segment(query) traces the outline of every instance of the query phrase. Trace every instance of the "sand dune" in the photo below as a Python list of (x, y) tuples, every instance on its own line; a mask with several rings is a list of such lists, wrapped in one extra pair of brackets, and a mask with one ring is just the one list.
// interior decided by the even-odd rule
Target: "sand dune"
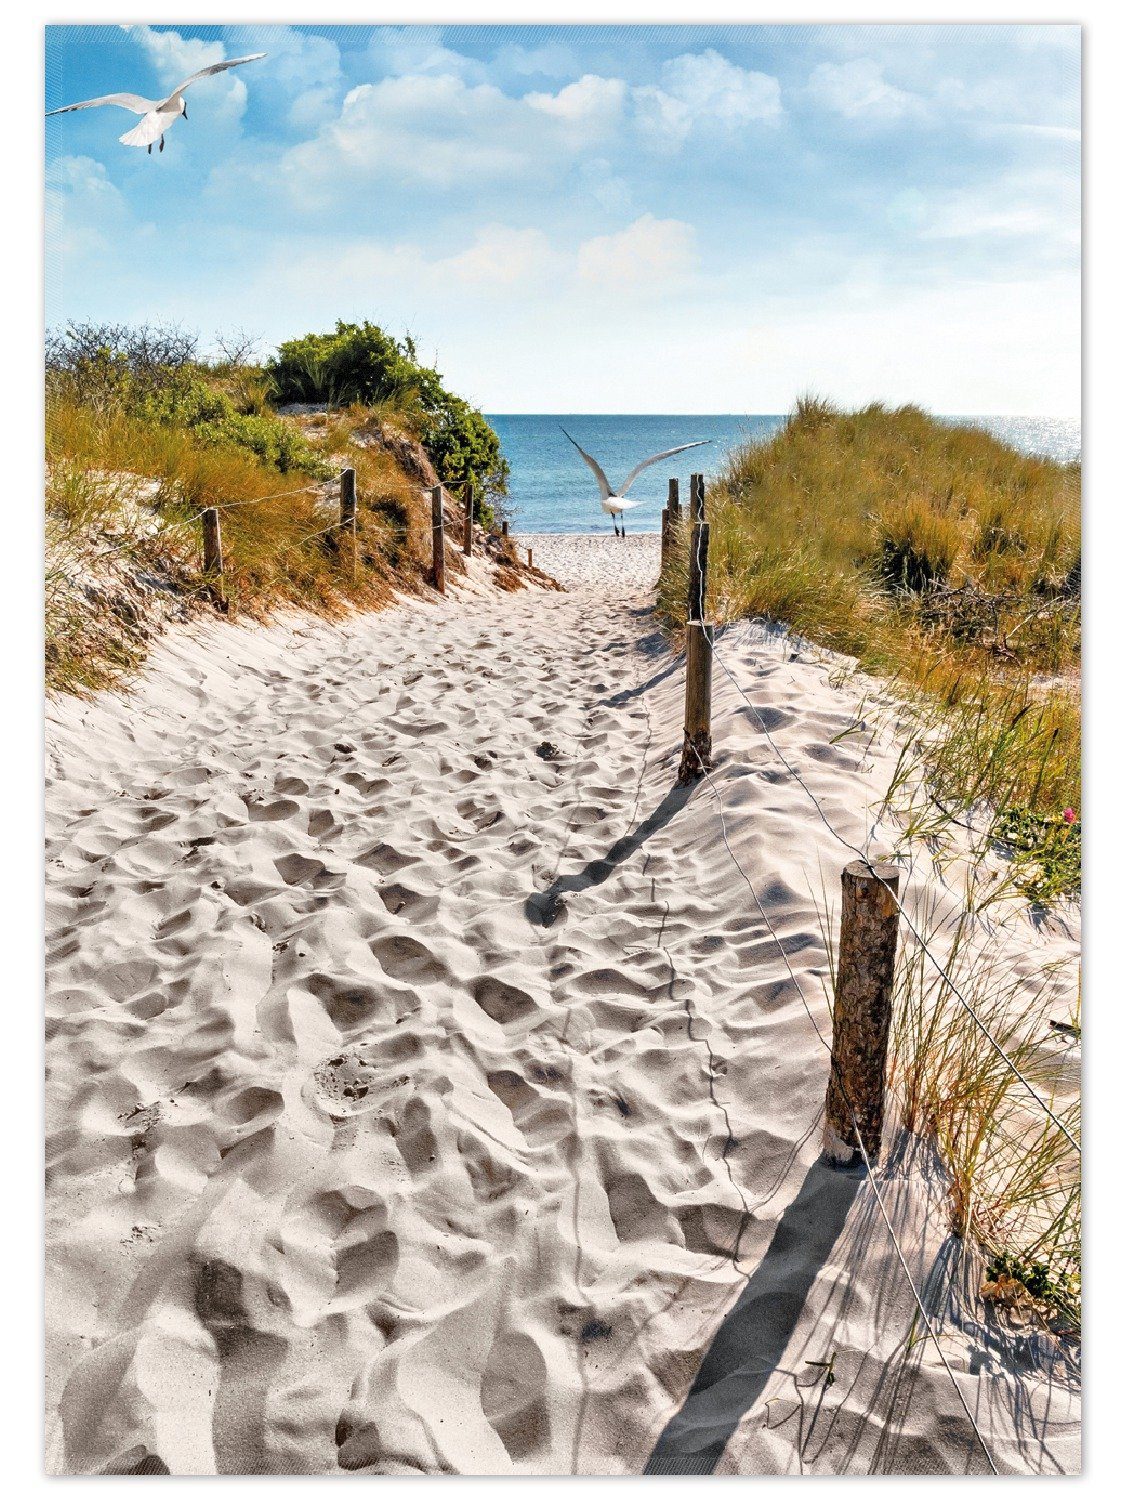
[[(657, 539), (528, 539), (568, 592), (471, 590), (337, 623), (196, 627), (165, 639), (131, 695), (48, 709), (48, 1466), (53, 1472), (298, 1473), (983, 1472), (986, 1460), (932, 1345), (918, 1341), (909, 1289), (867, 1184), (817, 1164), (826, 1058), (772, 936), (726, 852), (713, 788), (676, 791), (683, 665), (666, 651), (650, 611)], [(957, 1379), (1001, 1471), (1072, 1472), (1079, 1466), (1078, 1384), (1046, 1343), (974, 1321), (932, 1164), (903, 1152), (888, 1169), (883, 1193)], [(842, 852), (721, 673), (716, 686), (717, 788), (731, 840), (823, 1030), (828, 966), (817, 906), (836, 899)], [(856, 691), (835, 686), (831, 665), (747, 625), (724, 636), (723, 655), (840, 830), (862, 842), (890, 770), (891, 748), (832, 742), (855, 719)], [(1012, 952), (1029, 975), (1073, 940), (1026, 930)], [(832, 1385), (807, 1361), (834, 1359)]]

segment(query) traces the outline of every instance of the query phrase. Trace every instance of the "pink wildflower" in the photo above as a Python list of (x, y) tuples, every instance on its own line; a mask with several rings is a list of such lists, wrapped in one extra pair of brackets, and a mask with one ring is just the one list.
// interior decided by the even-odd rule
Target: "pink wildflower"
[(1077, 817), (1075, 810), (1071, 807), (1067, 807), (1062, 814), (1064, 820), (1067, 824), (1071, 824), (1075, 822)]

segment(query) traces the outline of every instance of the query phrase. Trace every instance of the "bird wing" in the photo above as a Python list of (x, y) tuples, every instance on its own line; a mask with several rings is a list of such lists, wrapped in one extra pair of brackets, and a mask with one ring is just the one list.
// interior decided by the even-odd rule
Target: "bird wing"
[(54, 115), (105, 105), (112, 105), (121, 107), (141, 115), (156, 109), (158, 101), (149, 100), (132, 93), (121, 92), (76, 103), (47, 112), (48, 117)]
[(658, 462), (694, 447), (708, 444), (712, 440), (699, 440), (677, 446), (648, 458), (635, 466), (620, 489), (619, 494), (624, 495), (641, 472), (648, 467)]
[(210, 65), (198, 71), (179, 84), (163, 103), (171, 102), (190, 85), (197, 81), (224, 71), (266, 57), (266, 53), (262, 52), (219, 62)]
[(120, 142), (129, 146), (144, 147), (152, 144), (161, 137), (177, 117), (174, 113), (155, 108), (144, 115), (139, 124), (119, 138)]
[(603, 499), (608, 499), (612, 493), (612, 489), (601, 467), (593, 457), (582, 449), (566, 430), (559, 428), (575, 447), (593, 472), (597, 480)]

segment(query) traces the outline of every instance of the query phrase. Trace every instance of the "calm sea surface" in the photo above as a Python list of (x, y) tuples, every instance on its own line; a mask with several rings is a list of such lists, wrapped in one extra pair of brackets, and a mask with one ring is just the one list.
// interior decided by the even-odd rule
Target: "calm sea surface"
[[(678, 475), (685, 505), (690, 472), (696, 470), (715, 477), (733, 448), (768, 438), (786, 420), (781, 415), (494, 415), (489, 415), (511, 467), (509, 502), (514, 531), (571, 533), (611, 531), (611, 521), (601, 510), (595, 477), (560, 430), (562, 426), (599, 461), (612, 485), (620, 485), (635, 464), (652, 453), (698, 439), (707, 439), (709, 446), (657, 464), (643, 473), (629, 490), (629, 497), (646, 503), (626, 518), (629, 531), (658, 531), (669, 477)], [(1019, 449), (1065, 461), (1080, 457), (1080, 426), (1077, 420), (1009, 417), (945, 418), (984, 427)]]

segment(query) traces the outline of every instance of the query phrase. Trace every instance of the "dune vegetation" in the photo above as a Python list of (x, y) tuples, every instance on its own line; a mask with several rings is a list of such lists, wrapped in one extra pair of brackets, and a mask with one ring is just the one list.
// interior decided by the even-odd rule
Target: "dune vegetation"
[[(803, 637), (856, 658), (861, 669), (892, 679), (897, 696), (912, 707), (897, 792), (924, 785), (907, 821), (912, 833), (932, 831), (933, 820), (967, 821), (1007, 849), (1025, 894), (1044, 903), (1076, 891), (1079, 877), (1080, 731), (1080, 468), (1021, 454), (981, 429), (946, 424), (913, 407), (842, 412), (819, 400), (805, 398), (772, 440), (740, 450), (707, 494), (710, 527), (709, 610), (718, 622), (754, 615), (782, 624)], [(672, 624), (683, 622), (687, 541), (682, 535), (661, 586), (661, 609)]]
[[(350, 391), (347, 405), (294, 416), (279, 414), (282, 395), (292, 396), (284, 357), (269, 367), (255, 362), (243, 340), (204, 360), (193, 337), (175, 329), (81, 325), (50, 335), (46, 353), (46, 672), (50, 690), (82, 691), (106, 686), (139, 664), (161, 619), (184, 616), (213, 597), (212, 582), (201, 572), (199, 511), (212, 506), (220, 509), (224, 555), (224, 607), (229, 614), (260, 619), (287, 605), (330, 615), (386, 603), (394, 592), (422, 588), (430, 566), (430, 517), (419, 487), (441, 478), (457, 497), (468, 474), (477, 473), (476, 515), (491, 524), (507, 487), (498, 441), (479, 413), (446, 391), (436, 372), (413, 366), (438, 419), (410, 385), (407, 352), (369, 325), (362, 349), (351, 348), (353, 372), (367, 370), (367, 385)], [(358, 557), (338, 529), (340, 469), (357, 470)], [(496, 540), (497, 557), (516, 567), (514, 550)], [(394, 365), (394, 376), (377, 395), (383, 361)]]
[[(1080, 1319), (1080, 1162), (1067, 1133), (1077, 1139), (1080, 1111), (1071, 1091), (1054, 1086), (1077, 1066), (1066, 1050), (1081, 1033), (1078, 991), (1059, 1022), (1059, 989), (1049, 971), (1034, 990), (1011, 974), (986, 934), (1005, 909), (1028, 900), (1039, 910), (1077, 896), (1080, 879), (1080, 467), (1022, 455), (982, 430), (942, 422), (913, 407), (845, 412), (806, 398), (772, 440), (739, 450), (706, 495), (710, 527), (708, 611), (717, 624), (754, 615), (855, 659), (858, 668), (885, 680), (869, 694), (868, 726), (885, 714), (902, 748), (887, 800), (903, 853), (920, 843), (939, 861), (956, 856), (965, 886), (957, 910), (917, 912), (923, 944), (906, 932), (897, 972), (891, 1070), (904, 1125), (935, 1146), (948, 1180), (953, 1229), (985, 1252), (984, 1293), (998, 1302), (1071, 1331)], [(683, 622), (688, 541), (682, 525), (659, 587), (662, 613), (673, 629)], [(1006, 1057), (1054, 1104), (1053, 1116), (1041, 1114)], [(941, 951), (940, 970), (925, 948)]]

